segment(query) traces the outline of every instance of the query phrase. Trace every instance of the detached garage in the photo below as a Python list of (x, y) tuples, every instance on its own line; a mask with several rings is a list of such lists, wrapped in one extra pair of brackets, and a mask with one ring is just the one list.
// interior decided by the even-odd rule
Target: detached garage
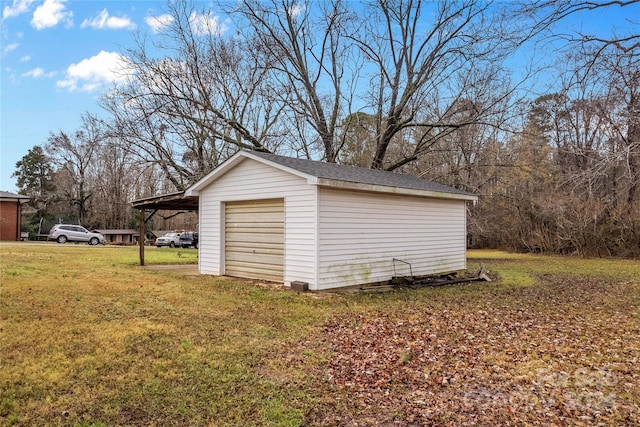
[(409, 263), (414, 276), (453, 272), (466, 269), (466, 202), (478, 200), (476, 196), (456, 189), (411, 176), (382, 171), (286, 157), (258, 152), (240, 151), (186, 191), (186, 197), (199, 196), (199, 271), (203, 274), (223, 275), (275, 281), (289, 285), (293, 281), (307, 282), (312, 291), (390, 280), (395, 272), (404, 273)]

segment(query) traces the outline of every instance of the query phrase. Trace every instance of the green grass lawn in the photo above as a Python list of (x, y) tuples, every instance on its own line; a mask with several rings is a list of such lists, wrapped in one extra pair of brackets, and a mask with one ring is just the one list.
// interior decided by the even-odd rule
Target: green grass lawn
[[(408, 425), (635, 425), (640, 423), (640, 262), (510, 254), (492, 251), (470, 251), (469, 270), (485, 269), (500, 277), (498, 281), (377, 294), (294, 293), (275, 285), (207, 276), (189, 276), (139, 267), (137, 248), (47, 244), (35, 245), (1, 243), (0, 252), (0, 425), (123, 426), (191, 425), (195, 426)], [(145, 250), (146, 264), (197, 263), (196, 249), (149, 248)]]

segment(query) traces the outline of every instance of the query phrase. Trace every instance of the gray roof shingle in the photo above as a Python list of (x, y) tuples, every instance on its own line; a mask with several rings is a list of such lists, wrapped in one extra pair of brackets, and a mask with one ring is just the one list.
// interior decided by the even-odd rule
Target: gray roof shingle
[(413, 176), (381, 170), (368, 169), (359, 167), (339, 165), (339, 164), (288, 157), (267, 153), (251, 151), (251, 154), (314, 177), (349, 182), (426, 191), (438, 192), (472, 196), (472, 194), (458, 189)]
[(30, 197), (28, 196), (20, 195), (5, 191), (0, 191), (0, 198), (19, 199), (24, 199), (22, 200), (30, 199)]

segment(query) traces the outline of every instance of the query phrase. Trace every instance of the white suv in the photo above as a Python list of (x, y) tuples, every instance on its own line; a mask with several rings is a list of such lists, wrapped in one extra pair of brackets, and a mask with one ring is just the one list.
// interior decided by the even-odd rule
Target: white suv
[(169, 232), (163, 236), (156, 239), (155, 243), (156, 247), (167, 246), (173, 248), (180, 245), (180, 233), (173, 232)]
[(105, 244), (105, 239), (103, 235), (99, 233), (90, 232), (82, 226), (66, 224), (59, 224), (52, 227), (47, 238), (55, 240), (59, 243), (64, 243), (68, 241), (77, 242), (86, 242), (90, 245)]

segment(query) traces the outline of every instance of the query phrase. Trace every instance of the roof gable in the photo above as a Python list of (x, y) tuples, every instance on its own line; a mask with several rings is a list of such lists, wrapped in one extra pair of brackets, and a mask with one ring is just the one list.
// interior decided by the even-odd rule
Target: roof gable
[(418, 195), (436, 197), (449, 197), (470, 200), (477, 200), (477, 196), (464, 191), (413, 176), (381, 170), (376, 170), (325, 162), (294, 158), (267, 153), (252, 151), (240, 151), (186, 191), (186, 195), (194, 195), (202, 189), (210, 184), (244, 159), (249, 158), (279, 168), (295, 175), (304, 177), (312, 184), (331, 187), (335, 187), (384, 192), (407, 193)]

